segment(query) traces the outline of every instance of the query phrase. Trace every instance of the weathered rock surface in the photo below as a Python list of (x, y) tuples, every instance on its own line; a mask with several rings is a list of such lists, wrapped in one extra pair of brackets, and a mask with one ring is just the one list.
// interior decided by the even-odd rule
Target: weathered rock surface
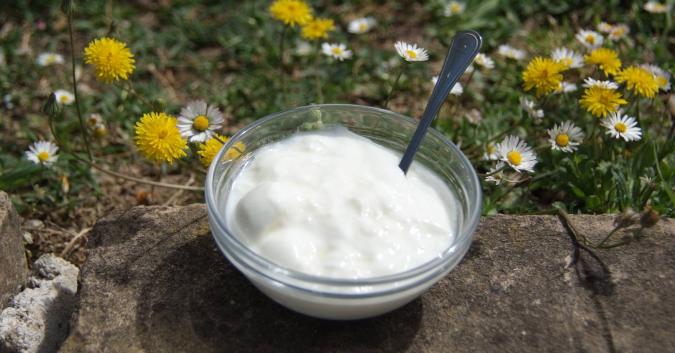
[(0, 310), (6, 306), (14, 295), (19, 292), (26, 280), (29, 273), (26, 260), (22, 235), (20, 231), (20, 220), (8, 196), (5, 192), (0, 191)]
[[(606, 268), (583, 251), (577, 266), (566, 269), (573, 247), (567, 232), (558, 219), (552, 216), (499, 216), (483, 219), (469, 254), (457, 268), (420, 298), (400, 309), (381, 317), (353, 322), (334, 322), (315, 319), (296, 314), (271, 301), (253, 287), (217, 250), (209, 232), (205, 211), (201, 204), (178, 208), (138, 207), (112, 215), (99, 222), (91, 234), (89, 256), (82, 270), (79, 312), (73, 319), (73, 329), (61, 352), (460, 352), (670, 352), (675, 345), (675, 239), (673, 220), (665, 220), (644, 232), (645, 238), (623, 247), (597, 253)], [(576, 227), (589, 237), (600, 238), (611, 229), (612, 216), (572, 216)]]
[(69, 329), (69, 320), (75, 306), (79, 271), (77, 267), (62, 259), (51, 254), (47, 254), (40, 257), (33, 265), (33, 275), (28, 282), (28, 287), (13, 298), (7, 308), (0, 313), (0, 352), (15, 353), (42, 353), (55, 352), (67, 336)]

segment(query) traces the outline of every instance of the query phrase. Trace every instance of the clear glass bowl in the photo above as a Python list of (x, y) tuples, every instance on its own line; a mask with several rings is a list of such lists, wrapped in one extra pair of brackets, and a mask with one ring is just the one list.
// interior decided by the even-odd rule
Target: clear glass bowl
[[(360, 279), (344, 279), (328, 278), (301, 273), (275, 264), (260, 256), (251, 250), (229, 230), (226, 220), (226, 201), (233, 182), (250, 154), (262, 146), (283, 139), (297, 131), (315, 130), (329, 124), (340, 124), (357, 134), (367, 137), (377, 143), (402, 153), (410, 140), (417, 126), (417, 120), (389, 111), (366, 106), (337, 104), (307, 106), (267, 116), (244, 128), (230, 139), (216, 157), (208, 172), (205, 189), (208, 215), (212, 233), (218, 246), (225, 256), (260, 290), (278, 303), (303, 314), (326, 319), (358, 319), (380, 315), (404, 305), (417, 297), (456, 266), (468, 250), (481, 213), (481, 190), (479, 181), (472, 165), (459, 149), (438, 131), (430, 129), (415, 157), (415, 162), (424, 164), (442, 178), (454, 193), (460, 206), (458, 210), (458, 231), (449, 247), (442, 252), (440, 256), (420, 266), (401, 273), (379, 277)], [(245, 147), (241, 154), (242, 142)]]

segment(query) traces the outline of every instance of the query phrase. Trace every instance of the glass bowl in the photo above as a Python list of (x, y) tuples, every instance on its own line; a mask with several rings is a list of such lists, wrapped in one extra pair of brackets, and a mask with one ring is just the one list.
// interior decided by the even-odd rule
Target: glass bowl
[(298, 272), (278, 265), (255, 253), (229, 229), (226, 219), (226, 201), (234, 180), (252, 152), (265, 145), (285, 138), (295, 132), (320, 129), (323, 125), (338, 124), (381, 145), (403, 153), (417, 126), (417, 120), (389, 111), (366, 106), (339, 104), (326, 104), (306, 106), (267, 116), (244, 128), (227, 141), (210, 166), (206, 180), (205, 193), (209, 221), (214, 239), (222, 253), (260, 290), (278, 303), (298, 312), (319, 318), (345, 320), (372, 317), (391, 311), (410, 302), (439, 280), (458, 264), (469, 248), (481, 213), (481, 190), (479, 181), (472, 165), (459, 149), (438, 131), (430, 129), (415, 157), (415, 163), (422, 163), (433, 171), (445, 182), (456, 197), (458, 217), (457, 232), (449, 247), (434, 259), (418, 267), (392, 275), (360, 279), (345, 279), (329, 278)]

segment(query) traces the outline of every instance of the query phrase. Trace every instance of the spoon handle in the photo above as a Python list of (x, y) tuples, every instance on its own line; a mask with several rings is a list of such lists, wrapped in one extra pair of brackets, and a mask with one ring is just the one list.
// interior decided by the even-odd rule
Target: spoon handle
[(413, 160), (415, 154), (420, 145), (425, 134), (440, 109), (448, 94), (478, 53), (482, 43), (482, 38), (478, 32), (469, 30), (457, 33), (453, 38), (452, 42), (436, 84), (430, 97), (424, 112), (416, 130), (399, 164), (399, 168), (406, 174)]

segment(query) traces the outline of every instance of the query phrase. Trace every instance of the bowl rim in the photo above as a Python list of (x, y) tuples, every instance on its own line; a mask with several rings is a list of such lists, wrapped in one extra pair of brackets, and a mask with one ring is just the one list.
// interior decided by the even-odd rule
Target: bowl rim
[[(418, 266), (403, 272), (382, 276), (355, 279), (318, 276), (287, 268), (270, 261), (253, 251), (243, 242), (238, 239), (226, 226), (224, 217), (216, 209), (216, 204), (214, 188), (214, 180), (217, 163), (230, 148), (244, 135), (258, 127), (276, 119), (282, 119), (286, 116), (310, 110), (335, 109), (358, 110), (383, 114), (417, 125), (418, 121), (407, 116), (384, 109), (369, 106), (350, 104), (315, 104), (295, 108), (271, 114), (257, 120), (246, 126), (229, 138), (215, 157), (209, 168), (205, 182), (205, 197), (208, 211), (211, 219), (223, 232), (230, 242), (236, 245), (239, 254), (244, 255), (258, 265), (245, 264), (247, 268), (264, 277), (284, 285), (311, 292), (318, 291), (288, 283), (284, 278), (315, 284), (320, 284), (339, 287), (360, 287), (378, 285), (409, 280), (438, 269), (456, 257), (451, 256), (457, 254), (461, 260), (471, 243), (480, 219), (482, 207), (482, 188), (474, 167), (460, 149), (445, 136), (437, 130), (430, 128), (427, 133), (439, 139), (458, 157), (460, 164), (468, 168), (470, 178), (469, 183), (475, 186), (477, 193), (477, 200), (473, 205), (469, 205), (466, 226), (461, 228), (454, 241), (440, 255)], [(418, 280), (414, 283), (397, 287), (397, 292), (419, 285)], [(348, 297), (359, 296), (369, 293), (352, 293)], [(216, 238), (216, 242), (219, 247), (224, 246)], [(217, 237), (216, 233), (212, 230), (213, 237)], [(275, 269), (271, 274), (268, 269)], [(426, 281), (428, 276), (424, 276)]]

